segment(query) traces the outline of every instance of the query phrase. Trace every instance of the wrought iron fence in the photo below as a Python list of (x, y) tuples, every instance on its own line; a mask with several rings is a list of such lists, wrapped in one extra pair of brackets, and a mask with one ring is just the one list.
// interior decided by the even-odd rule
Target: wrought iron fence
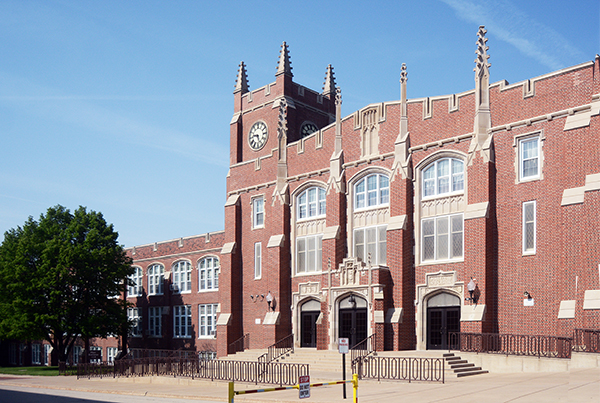
[(178, 350), (156, 349), (141, 349), (133, 348), (128, 350), (127, 354), (123, 359), (131, 359), (154, 358), (192, 358), (197, 357), (198, 353), (194, 350)]
[(84, 377), (90, 378), (95, 377), (115, 377), (116, 373), (115, 372), (114, 362), (103, 362), (99, 363), (79, 363), (74, 371), (76, 374), (78, 379)]
[(350, 349), (351, 357), (352, 362), (359, 358), (368, 356), (372, 354), (376, 355), (375, 349), (376, 345), (376, 333), (375, 333), (358, 343)]
[(239, 352), (243, 352), (244, 350), (249, 349), (250, 339), (250, 334), (248, 333), (246, 334), (229, 345), (228, 350), (228, 354), (230, 354)]
[(573, 339), (568, 337), (532, 335), (503, 334), (489, 333), (477, 333), (453, 332), (448, 334), (448, 349), (469, 352), (499, 354), (543, 357), (554, 358), (570, 358)]
[(573, 350), (579, 352), (583, 352), (600, 353), (600, 329), (575, 329), (574, 332)]
[(359, 379), (395, 380), (420, 381), (440, 382), (445, 383), (445, 360), (441, 358), (392, 357), (384, 357), (372, 356), (360, 357), (352, 361), (352, 372), (358, 374)]
[(263, 364), (267, 364), (286, 354), (294, 352), (294, 345), (293, 334), (291, 334), (273, 344), (274, 345), (269, 346), (266, 353), (258, 357), (258, 362)]

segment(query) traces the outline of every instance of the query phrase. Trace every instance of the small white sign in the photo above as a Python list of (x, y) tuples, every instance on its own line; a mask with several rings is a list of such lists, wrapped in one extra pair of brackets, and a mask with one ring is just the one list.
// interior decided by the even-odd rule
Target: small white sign
[(534, 306), (534, 299), (532, 298), (525, 298), (523, 301), (523, 305), (526, 306)]
[(298, 380), (299, 388), (299, 398), (301, 399), (310, 397), (310, 376), (306, 375), (308, 376), (299, 376), (299, 382)]
[(261, 319), (259, 318), (255, 318), (255, 324), (261, 324)]
[(340, 355), (341, 354), (347, 354), (349, 351), (349, 338), (339, 338), (338, 347)]

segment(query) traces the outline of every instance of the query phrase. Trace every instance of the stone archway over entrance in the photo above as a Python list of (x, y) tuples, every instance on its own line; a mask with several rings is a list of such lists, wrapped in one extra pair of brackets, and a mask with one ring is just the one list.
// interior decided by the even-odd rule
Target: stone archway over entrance
[(317, 321), (321, 312), (321, 303), (313, 298), (302, 304), (300, 307), (300, 347), (317, 347)]
[(349, 338), (349, 346), (352, 347), (367, 338), (368, 332), (368, 323), (367, 302), (363, 297), (352, 294), (341, 300), (340, 300), (338, 313), (339, 321), (339, 326), (338, 333), (340, 338)]
[(428, 299), (427, 306), (427, 349), (448, 349), (448, 337), (451, 332), (460, 332), (460, 326), (461, 302), (458, 297), (449, 293), (442, 292)]

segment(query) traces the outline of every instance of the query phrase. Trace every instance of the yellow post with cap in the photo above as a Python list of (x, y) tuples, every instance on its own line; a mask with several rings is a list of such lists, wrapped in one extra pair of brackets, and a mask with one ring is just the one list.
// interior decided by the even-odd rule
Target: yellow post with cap
[(353, 386), (353, 403), (358, 403), (358, 392), (357, 394), (358, 388), (358, 374), (353, 374), (352, 382)]

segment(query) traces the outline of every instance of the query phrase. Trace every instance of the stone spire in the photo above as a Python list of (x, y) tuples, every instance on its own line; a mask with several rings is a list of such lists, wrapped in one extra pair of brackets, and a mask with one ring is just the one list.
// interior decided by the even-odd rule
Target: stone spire
[(344, 155), (342, 146), (341, 115), (341, 107), (342, 101), (341, 90), (338, 86), (335, 91), (336, 120), (335, 123), (335, 134), (334, 151), (330, 159), (330, 178), (328, 183), (328, 187), (333, 189), (339, 193), (345, 192), (343, 177), (344, 173), (343, 165), (344, 161)]
[(291, 63), (289, 53), (288, 46), (285, 41), (284, 41), (281, 47), (280, 55), (277, 69), (276, 76), (281, 74), (285, 74), (293, 78)]
[(410, 138), (408, 130), (407, 103), (407, 70), (406, 65), (404, 62), (401, 67), (400, 84), (401, 82), (401, 112), (399, 128), (399, 134), (396, 139), (395, 144), (395, 157), (392, 176), (395, 176), (396, 172), (400, 173), (403, 179), (412, 179), (412, 171), (409, 166), (410, 164), (411, 154), (409, 153), (410, 143)]
[(277, 173), (276, 186), (274, 192), (274, 197), (277, 195), (282, 204), (286, 204), (286, 188), (288, 175), (287, 162), (287, 104), (285, 98), (282, 98), (279, 104), (279, 111), (277, 131), (278, 141), (278, 154)]
[(325, 82), (324, 81), (323, 91), (322, 95), (327, 96), (336, 93), (335, 83), (335, 79), (333, 69), (333, 67), (329, 64), (326, 71)]
[(248, 92), (249, 90), (247, 76), (246, 67), (243, 61), (241, 61), (239, 66), (237, 78), (234, 93), (240, 92), (243, 94)]

